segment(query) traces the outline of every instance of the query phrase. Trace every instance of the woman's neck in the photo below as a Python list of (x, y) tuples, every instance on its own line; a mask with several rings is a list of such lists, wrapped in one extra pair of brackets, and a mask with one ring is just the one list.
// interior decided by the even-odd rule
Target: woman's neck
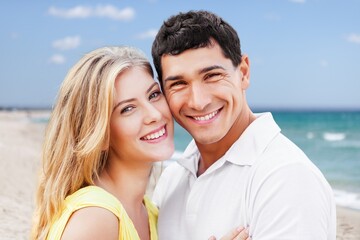
[(128, 164), (128, 162), (109, 160), (103, 171), (100, 174), (98, 181), (95, 182), (98, 186), (103, 188), (119, 199), (122, 204), (127, 212), (131, 212), (139, 210), (143, 207), (143, 198), (148, 184), (149, 176), (151, 171), (152, 165), (150, 164)]
[(110, 159), (104, 169), (100, 174), (99, 179), (94, 183), (98, 186), (101, 187), (119, 199), (127, 214), (133, 223), (139, 235), (140, 239), (150, 239), (149, 217), (143, 200), (152, 166), (151, 162), (145, 165), (143, 161), (141, 164), (133, 164), (127, 161), (114, 160)]

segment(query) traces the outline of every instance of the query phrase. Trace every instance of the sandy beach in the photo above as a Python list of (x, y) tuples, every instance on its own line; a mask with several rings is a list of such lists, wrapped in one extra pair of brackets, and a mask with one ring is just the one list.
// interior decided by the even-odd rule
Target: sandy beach
[[(40, 161), (40, 154), (45, 125), (40, 119), (45, 119), (49, 116), (49, 112), (45, 111), (0, 111), (0, 192), (0, 239), (29, 239), (29, 233), (34, 205), (35, 189)], [(351, 240), (360, 239), (360, 211), (353, 210), (347, 208), (337, 207), (337, 240)]]

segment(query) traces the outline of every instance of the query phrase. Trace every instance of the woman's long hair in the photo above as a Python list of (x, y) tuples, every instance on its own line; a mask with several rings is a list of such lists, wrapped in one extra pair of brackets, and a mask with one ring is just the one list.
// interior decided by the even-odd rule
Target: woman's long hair
[(47, 235), (53, 220), (61, 214), (62, 205), (66, 197), (85, 186), (94, 185), (94, 180), (103, 168), (107, 160), (109, 136), (110, 132), (109, 124), (113, 106), (115, 80), (120, 73), (126, 69), (136, 66), (144, 67), (153, 77), (153, 71), (145, 55), (137, 49), (129, 47), (105, 47), (93, 51), (85, 55), (76, 65), (71, 68), (63, 82), (58, 94), (57, 100), (49, 121), (46, 131), (42, 154), (42, 166), (38, 185), (35, 211), (31, 239), (45, 239)]

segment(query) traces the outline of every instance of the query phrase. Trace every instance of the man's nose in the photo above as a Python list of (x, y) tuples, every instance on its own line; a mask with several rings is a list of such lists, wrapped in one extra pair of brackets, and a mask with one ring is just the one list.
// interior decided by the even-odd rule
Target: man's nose
[(189, 107), (195, 110), (196, 110), (200, 111), (206, 108), (206, 106), (210, 104), (211, 100), (209, 93), (207, 91), (205, 86), (202, 85), (204, 84), (193, 84), (191, 87), (189, 95), (188, 104)]

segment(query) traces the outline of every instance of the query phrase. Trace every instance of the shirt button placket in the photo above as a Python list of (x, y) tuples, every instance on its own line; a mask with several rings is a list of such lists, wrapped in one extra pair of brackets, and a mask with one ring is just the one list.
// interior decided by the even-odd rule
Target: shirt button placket
[(191, 231), (189, 232), (193, 232), (196, 230), (197, 216), (199, 205), (200, 207), (201, 191), (200, 187), (201, 185), (201, 179), (197, 178), (192, 184), (186, 206), (186, 218), (187, 228)]

